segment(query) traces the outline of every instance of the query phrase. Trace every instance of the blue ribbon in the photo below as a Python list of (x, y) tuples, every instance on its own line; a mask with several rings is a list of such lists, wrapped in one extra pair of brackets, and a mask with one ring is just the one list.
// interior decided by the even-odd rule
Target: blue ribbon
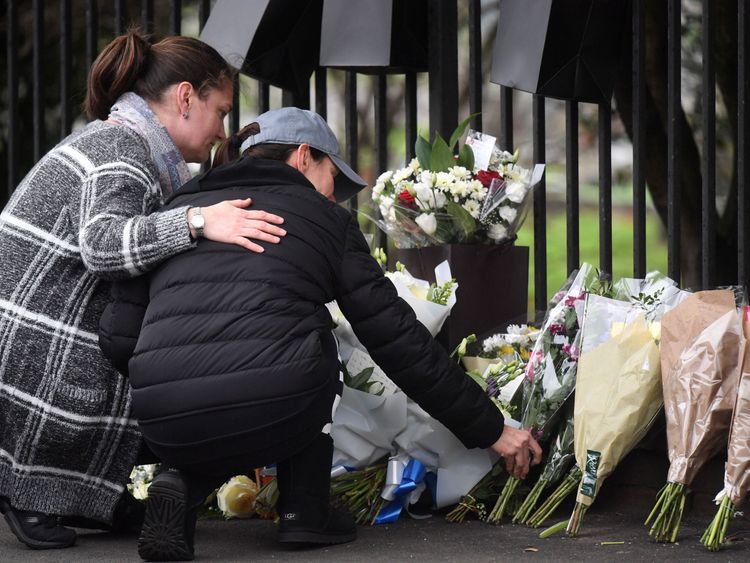
[[(424, 464), (415, 459), (411, 459), (404, 469), (400, 483), (393, 493), (394, 499), (384, 506), (380, 511), (375, 520), (375, 524), (393, 523), (397, 520), (409, 499), (409, 495), (425, 480), (427, 473)], [(429, 481), (434, 481), (434, 479), (429, 479)]]

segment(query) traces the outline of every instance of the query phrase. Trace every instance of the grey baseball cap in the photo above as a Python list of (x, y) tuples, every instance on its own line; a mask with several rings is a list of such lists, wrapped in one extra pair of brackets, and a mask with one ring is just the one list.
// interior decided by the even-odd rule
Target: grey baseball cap
[(250, 147), (261, 144), (268, 143), (298, 145), (304, 143), (325, 153), (333, 162), (340, 172), (334, 179), (334, 196), (337, 202), (344, 202), (356, 194), (368, 184), (357, 174), (351, 168), (340, 156), (340, 149), (337, 139), (326, 122), (321, 116), (314, 112), (293, 107), (285, 107), (266, 112), (258, 116), (256, 120), (260, 127), (260, 132), (247, 138), (241, 145), (241, 153)]

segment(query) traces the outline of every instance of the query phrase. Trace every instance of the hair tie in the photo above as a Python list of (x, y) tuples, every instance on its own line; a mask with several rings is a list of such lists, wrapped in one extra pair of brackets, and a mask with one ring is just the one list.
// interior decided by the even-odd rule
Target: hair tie
[(242, 142), (236, 134), (233, 134), (230, 136), (230, 140), (232, 148), (236, 150), (240, 150)]

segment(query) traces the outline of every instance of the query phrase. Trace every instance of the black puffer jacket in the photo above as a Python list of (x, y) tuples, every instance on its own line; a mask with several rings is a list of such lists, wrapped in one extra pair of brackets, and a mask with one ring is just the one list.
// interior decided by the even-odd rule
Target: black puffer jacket
[[(482, 390), (440, 348), (372, 258), (361, 231), (349, 212), (321, 196), (300, 172), (280, 161), (244, 159), (211, 171), (184, 186), (165, 209), (186, 205), (207, 206), (228, 199), (253, 198), (253, 207), (284, 216), (287, 234), (278, 245), (265, 244), (265, 252), (257, 255), (238, 246), (201, 240), (198, 247), (170, 259), (150, 275), (150, 298), (137, 347), (129, 365), (135, 413), (148, 437), (168, 445), (173, 423), (191, 426), (196, 443), (257, 432), (243, 423), (245, 408), (265, 408), (284, 398), (299, 397), (299, 403), (338, 376), (335, 348), (331, 335), (332, 321), (324, 304), (335, 299), (377, 364), (413, 399), (431, 415), (445, 424), (467, 447), (488, 447), (498, 439), (503, 429), (503, 418)], [(130, 323), (115, 306), (103, 321), (104, 333), (115, 334), (114, 326)], [(128, 340), (109, 340), (109, 354), (122, 356)], [(269, 424), (286, 414), (268, 408)], [(202, 417), (211, 412), (210, 429)]]

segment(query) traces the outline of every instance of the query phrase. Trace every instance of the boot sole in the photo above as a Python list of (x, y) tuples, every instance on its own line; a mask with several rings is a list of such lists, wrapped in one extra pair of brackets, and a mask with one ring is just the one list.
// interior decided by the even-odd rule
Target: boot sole
[(167, 481), (153, 483), (149, 489), (149, 494), (144, 521), (138, 543), (138, 551), (141, 558), (147, 561), (189, 561), (194, 559), (194, 554), (185, 536), (185, 529), (187, 512), (185, 491), (175, 483)]
[(23, 527), (16, 517), (9, 505), (6, 505), (5, 501), (0, 501), (0, 512), (4, 515), (5, 519), (13, 533), (19, 541), (28, 547), (35, 550), (54, 549), (62, 549), (70, 547), (74, 545), (76, 541), (76, 535), (73, 536), (71, 541), (65, 542), (45, 541), (35, 539), (29, 536), (24, 532)]
[(279, 543), (332, 545), (353, 542), (356, 538), (356, 532), (334, 535), (308, 530), (293, 530), (293, 531), (278, 532), (278, 539)]

